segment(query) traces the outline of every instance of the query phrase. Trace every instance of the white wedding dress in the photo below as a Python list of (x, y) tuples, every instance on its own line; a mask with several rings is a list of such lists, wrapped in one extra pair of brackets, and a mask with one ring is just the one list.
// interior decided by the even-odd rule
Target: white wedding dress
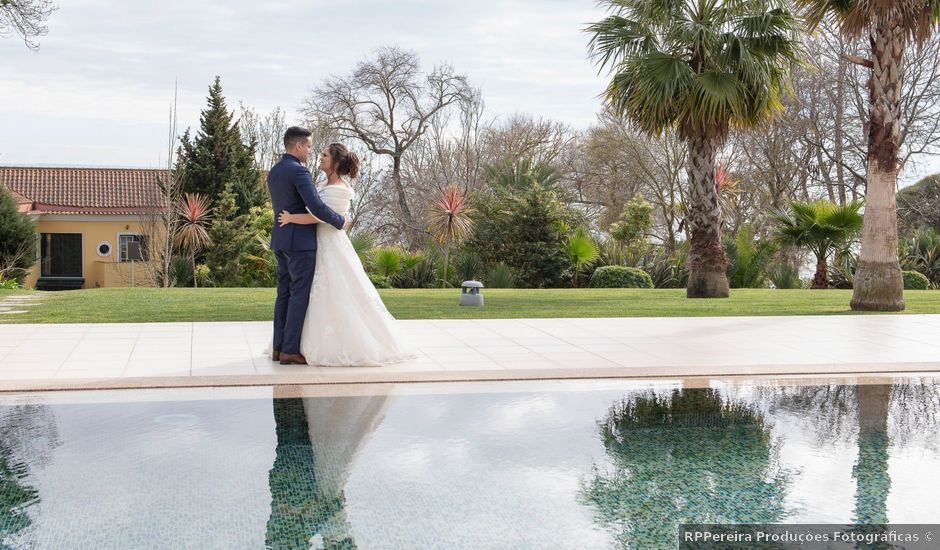
[[(317, 260), (310, 298), (300, 342), (300, 351), (310, 365), (333, 366), (376, 366), (403, 361), (416, 357), (416, 352), (403, 333), (401, 326), (388, 311), (367, 275), (347, 233), (325, 223), (317, 223)], [(320, 199), (336, 212), (347, 218), (354, 191), (345, 185), (325, 185), (319, 188)]]

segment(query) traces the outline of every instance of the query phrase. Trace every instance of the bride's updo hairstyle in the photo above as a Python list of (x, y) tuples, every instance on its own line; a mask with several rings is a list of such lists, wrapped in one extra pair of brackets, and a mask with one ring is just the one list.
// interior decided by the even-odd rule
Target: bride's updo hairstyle
[(333, 143), (328, 146), (333, 168), (339, 176), (347, 176), (351, 179), (355, 179), (359, 176), (360, 168), (360, 161), (357, 155), (353, 152), (348, 150), (346, 146), (340, 143)]

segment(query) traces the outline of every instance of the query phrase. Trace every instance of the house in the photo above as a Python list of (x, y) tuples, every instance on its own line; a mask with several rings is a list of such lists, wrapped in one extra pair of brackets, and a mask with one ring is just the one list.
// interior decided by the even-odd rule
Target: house
[[(37, 261), (25, 281), (27, 286), (43, 290), (132, 286), (152, 286), (147, 268), (135, 259), (146, 259), (148, 235), (160, 231), (153, 214), (160, 203), (159, 179), (167, 171), (151, 169), (73, 168), (0, 166), (0, 183), (10, 191), (19, 210), (34, 218), (38, 235)], [(143, 258), (137, 257), (138, 249)]]

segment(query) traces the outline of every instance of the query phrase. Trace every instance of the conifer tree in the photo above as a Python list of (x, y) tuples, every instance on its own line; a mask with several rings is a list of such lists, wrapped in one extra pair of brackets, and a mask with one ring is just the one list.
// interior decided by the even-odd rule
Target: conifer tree
[(182, 171), (182, 193), (199, 193), (209, 198), (213, 206), (217, 205), (223, 193), (228, 189), (234, 193), (236, 208), (235, 215), (247, 214), (250, 208), (264, 204), (268, 193), (262, 184), (261, 176), (254, 159), (254, 142), (246, 145), (242, 139), (238, 121), (233, 121), (233, 114), (229, 112), (223, 95), (219, 76), (209, 88), (206, 108), (201, 113), (199, 130), (193, 139), (188, 128), (182, 137), (178, 155), (178, 162)]
[(11, 279), (22, 279), (26, 272), (35, 262), (36, 236), (34, 225), (30, 218), (18, 211), (13, 198), (4, 186), (0, 183), (0, 278)]

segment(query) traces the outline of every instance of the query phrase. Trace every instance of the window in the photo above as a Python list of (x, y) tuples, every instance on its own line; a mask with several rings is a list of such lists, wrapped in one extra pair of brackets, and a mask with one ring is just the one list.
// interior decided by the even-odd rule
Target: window
[(111, 244), (105, 241), (103, 241), (97, 245), (97, 254), (102, 257), (106, 257), (111, 255)]
[(128, 243), (137, 243), (139, 246), (141, 259), (145, 260), (149, 259), (147, 247), (146, 237), (141, 235), (133, 234), (120, 234), (118, 242), (118, 261), (122, 262), (131, 261), (128, 252)]
[(41, 233), (40, 246), (41, 267), (40, 276), (47, 277), (83, 277), (82, 260), (82, 234), (75, 234)]

